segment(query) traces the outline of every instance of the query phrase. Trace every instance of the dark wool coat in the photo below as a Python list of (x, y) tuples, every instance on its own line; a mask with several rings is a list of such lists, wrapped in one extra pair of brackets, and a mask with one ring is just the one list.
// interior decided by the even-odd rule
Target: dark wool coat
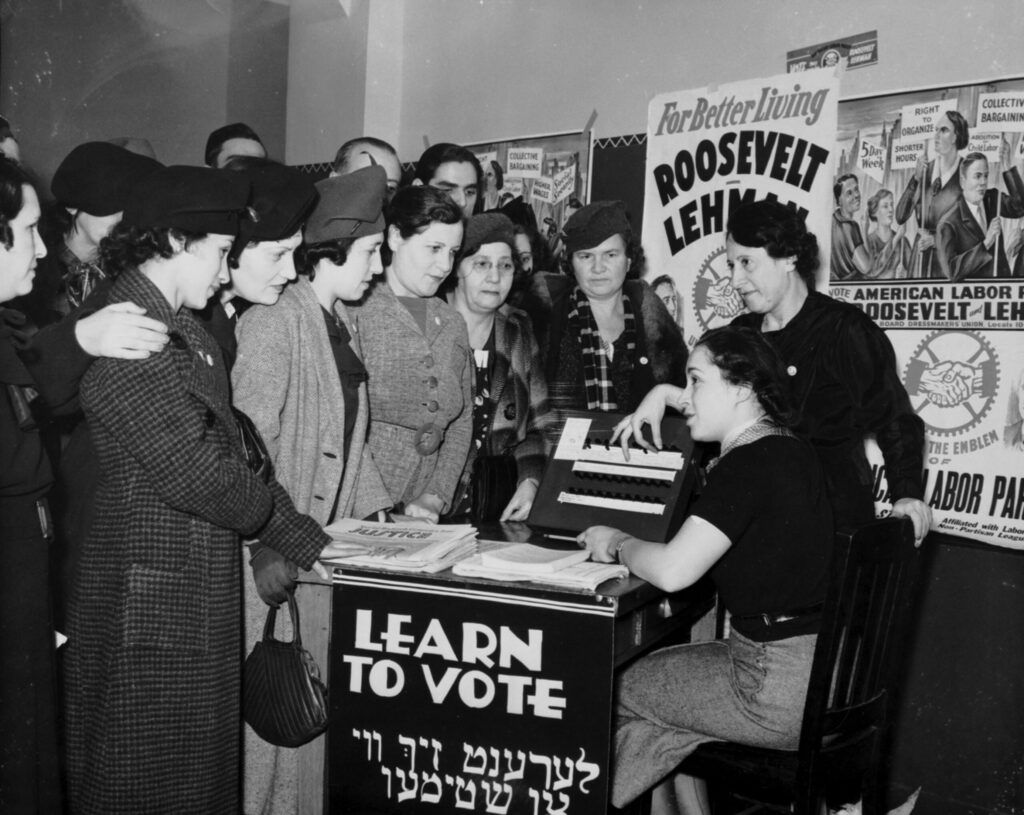
[[(631, 356), (617, 355), (612, 365), (612, 379), (620, 396), (617, 412), (631, 413), (655, 384), (668, 383), (684, 386), (687, 350), (679, 328), (661, 301), (644, 281), (626, 279), (622, 292), (631, 302), (635, 318), (636, 348)], [(575, 284), (571, 278), (554, 272), (534, 275), (530, 292), (522, 305), (531, 318), (541, 357), (551, 405), (558, 410), (572, 409), (587, 410), (582, 357), (578, 338), (569, 331), (568, 314), (571, 308), (570, 296)]]
[(241, 634), (239, 534), (254, 534), (270, 515), (272, 500), (267, 487), (251, 474), (241, 459), (228, 400), (228, 382), (217, 347), (186, 309), (174, 314), (156, 287), (135, 270), (116, 280), (110, 302), (131, 300), (171, 328), (173, 340), (159, 353), (143, 361), (98, 360), (83, 378), (81, 398), (101, 463), (95, 520), (83, 550), (71, 605), (67, 662), (67, 725), (69, 792), (75, 813), (238, 813)]

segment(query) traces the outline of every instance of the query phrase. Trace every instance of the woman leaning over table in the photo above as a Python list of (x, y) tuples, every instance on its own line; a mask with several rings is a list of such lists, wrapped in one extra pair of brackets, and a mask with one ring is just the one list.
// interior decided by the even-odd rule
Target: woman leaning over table
[(515, 229), (510, 219), (496, 212), (471, 216), (456, 263), (456, 274), (449, 280), (447, 300), (465, 320), (474, 357), (475, 379), (473, 409), (473, 441), (454, 501), (452, 515), (466, 514), (474, 505), (474, 491), (481, 487), (474, 477), (474, 465), (488, 457), (505, 456), (514, 461), (515, 479), (507, 484), (507, 491), (482, 505), (479, 494), (475, 497), (479, 512), (472, 516), (472, 521), (525, 521), (528, 517), (547, 458), (548, 447), (545, 434), (555, 418), (548, 407), (546, 386), (529, 316), (505, 304), (515, 273)]
[(81, 383), (82, 400), (100, 461), (95, 518), (82, 550), (71, 603), (67, 662), (67, 742), (70, 806), (75, 813), (238, 812), (241, 625), (239, 535), (257, 533), (268, 519), (274, 501), (265, 482), (246, 467), (229, 403), (227, 378), (217, 347), (188, 310), (202, 308), (228, 276), (226, 260), (249, 196), (247, 180), (208, 168), (171, 167), (154, 172), (134, 188), (121, 223), (101, 245), (105, 266), (115, 277), (109, 301), (132, 301), (169, 327), (170, 342), (159, 352), (140, 360), (97, 360)]
[(472, 428), (472, 354), (464, 320), (451, 306), (434, 296), (450, 272), (463, 238), (462, 210), (442, 191), (423, 185), (400, 189), (385, 210), (387, 229), (382, 252), (384, 279), (377, 282), (362, 302), (349, 310), (356, 320), (369, 379), (370, 424), (369, 446), (392, 501), (401, 512), (436, 522), (449, 508), (468, 453)]
[[(691, 353), (687, 367), (688, 387), (658, 386), (668, 403), (682, 411), (694, 440), (720, 443), (722, 454), (709, 465), (707, 483), (680, 531), (665, 545), (639, 540), (609, 527), (590, 527), (577, 538), (597, 562), (621, 561), (634, 574), (667, 591), (680, 591), (708, 572), (733, 620), (727, 639), (672, 647), (647, 655), (618, 676), (611, 801), (621, 807), (660, 781), (702, 742), (720, 739), (768, 747), (795, 749), (799, 735), (805, 696), (825, 589), (833, 533), (831, 512), (822, 475), (813, 450), (788, 429), (794, 417), (782, 363), (758, 331), (728, 326), (705, 333)], [(702, 813), (702, 788), (692, 779), (681, 777), (674, 786), (683, 812)], [(639, 435), (646, 418), (639, 412), (618, 425), (624, 439)]]

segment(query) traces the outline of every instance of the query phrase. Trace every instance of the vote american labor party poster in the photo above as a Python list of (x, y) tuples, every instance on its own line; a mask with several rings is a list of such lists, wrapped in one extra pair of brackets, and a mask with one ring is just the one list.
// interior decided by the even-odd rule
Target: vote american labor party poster
[[(1006, 547), (1024, 548), (1024, 127), (1024, 80), (1003, 80), (838, 101), (838, 78), (828, 69), (658, 96), (649, 105), (644, 227), (649, 283), (667, 273), (678, 291), (685, 335), (690, 346), (707, 329), (727, 323), (744, 309), (725, 268), (723, 233), (730, 206), (770, 195), (807, 211), (808, 226), (820, 240), (822, 263), (817, 288), (861, 308), (886, 331), (896, 351), (898, 371), (927, 432), (925, 500), (932, 506), (938, 531)], [(869, 441), (869, 456), (875, 466), (876, 509), (885, 515), (889, 505), (881, 454)]]

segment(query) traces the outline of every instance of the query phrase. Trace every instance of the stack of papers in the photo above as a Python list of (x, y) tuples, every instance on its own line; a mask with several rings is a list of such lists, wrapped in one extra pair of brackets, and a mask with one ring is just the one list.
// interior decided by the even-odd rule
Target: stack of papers
[(490, 541), (481, 541), (482, 552), (467, 558), (455, 564), (452, 569), (455, 574), (467, 577), (476, 577), (508, 582), (525, 581), (578, 590), (592, 591), (607, 580), (626, 578), (629, 573), (625, 566), (618, 564), (607, 564), (587, 561), (588, 554), (584, 549), (578, 552), (534, 546), (527, 544), (512, 544)]
[(442, 524), (402, 524), (341, 519), (325, 527), (325, 531), (336, 542), (360, 544), (371, 548), (368, 553), (351, 557), (323, 560), (326, 565), (338, 567), (355, 567), (400, 572), (435, 573), (448, 568), (476, 552), (476, 529), (470, 525)]

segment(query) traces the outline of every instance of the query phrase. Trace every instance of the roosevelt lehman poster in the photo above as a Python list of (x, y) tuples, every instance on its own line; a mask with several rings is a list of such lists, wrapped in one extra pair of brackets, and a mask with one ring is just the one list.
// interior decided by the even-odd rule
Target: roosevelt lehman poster
[[(772, 196), (808, 211), (808, 225), (820, 240), (823, 262), (818, 288), (860, 307), (887, 332), (895, 348), (899, 373), (927, 430), (925, 498), (935, 511), (936, 530), (1002, 546), (1024, 549), (1024, 251), (1024, 138), (1024, 80), (1012, 80), (843, 101), (836, 112), (837, 81), (831, 71), (815, 71), (657, 97), (650, 105), (644, 229), (650, 277), (670, 273), (684, 303), (684, 332), (690, 345), (704, 330), (727, 323), (744, 308), (728, 281), (722, 232), (730, 207), (745, 199)], [(886, 513), (888, 501), (880, 453), (869, 442), (869, 453), (876, 468), (876, 507)]]

